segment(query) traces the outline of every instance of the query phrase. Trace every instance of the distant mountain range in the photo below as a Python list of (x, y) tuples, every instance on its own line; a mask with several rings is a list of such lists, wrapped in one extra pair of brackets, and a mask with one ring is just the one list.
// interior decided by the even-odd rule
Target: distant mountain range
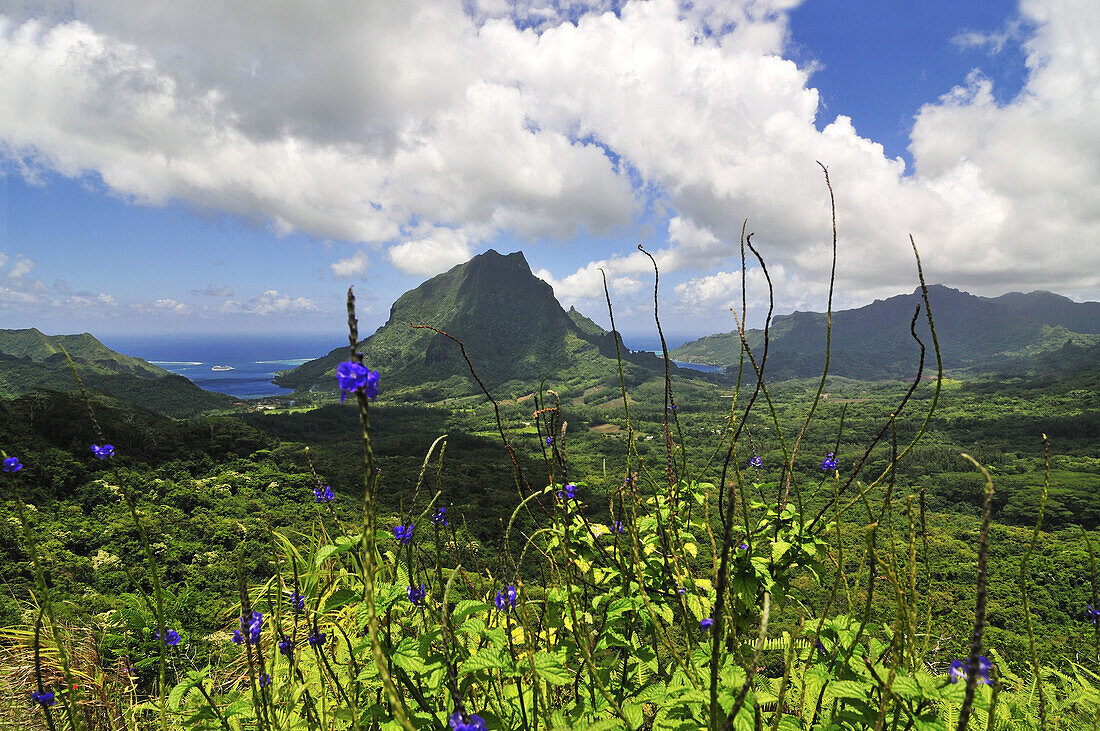
[[(976, 374), (1051, 376), (1095, 367), (1100, 353), (1100, 302), (1078, 303), (1052, 292), (1011, 293), (988, 299), (940, 285), (927, 288), (945, 369)], [(922, 300), (919, 288), (914, 293), (892, 297), (860, 308), (833, 312), (830, 374), (860, 379), (911, 378), (916, 372), (919, 350), (908, 329), (915, 308)], [(814, 312), (797, 312), (772, 318), (766, 374), (770, 381), (820, 375), (825, 356), (826, 314)], [(675, 360), (735, 368), (740, 356), (740, 338), (736, 332), (708, 336), (673, 349), (670, 354)], [(927, 321), (922, 310), (916, 331), (928, 348), (925, 374), (934, 373), (935, 361)], [(763, 348), (763, 331), (753, 329), (745, 338), (759, 359)]]
[(179, 417), (191, 416), (214, 409), (231, 407), (237, 401), (232, 397), (203, 390), (184, 377), (173, 374), (144, 360), (118, 353), (105, 346), (90, 334), (46, 336), (36, 329), (0, 330), (0, 396), (12, 397), (44, 390), (68, 393), (79, 391), (61, 347), (68, 352), (87, 388), (168, 416)]
[[(386, 323), (360, 344), (366, 365), (381, 372), (385, 391), (428, 389), (444, 394), (474, 393), (477, 388), (456, 343), (431, 330), (413, 328), (415, 324), (433, 326), (461, 340), (480, 378), (491, 389), (510, 383), (528, 388), (546, 377), (559, 382), (573, 378), (599, 379), (613, 376), (617, 385), (614, 336), (572, 308), (566, 312), (555, 298), (551, 286), (534, 276), (522, 253), (503, 255), (491, 249), (403, 294), (393, 305)], [(349, 357), (346, 346), (276, 377), (276, 384), (296, 389), (335, 390), (335, 367)], [(627, 378), (636, 382), (663, 373), (663, 364), (653, 353), (628, 351), (622, 347)]]
[[(534, 276), (521, 252), (503, 255), (491, 249), (403, 294), (393, 305), (387, 322), (359, 345), (367, 366), (381, 372), (384, 393), (399, 400), (430, 401), (479, 391), (456, 344), (442, 334), (413, 325), (433, 326), (461, 340), (482, 382), (496, 392), (525, 392), (541, 383), (578, 389), (618, 385), (615, 336), (574, 309), (562, 309), (548, 284)], [(1050, 292), (1012, 293), (989, 299), (935, 284), (928, 289), (945, 368), (958, 375), (1054, 377), (1095, 370), (1100, 362), (1100, 302), (1078, 303)], [(0, 330), (0, 398), (47, 390), (71, 393), (77, 389), (60, 346), (68, 350), (88, 388), (169, 416), (183, 417), (231, 407), (237, 399), (201, 389), (190, 381), (143, 360), (112, 351), (89, 334), (48, 336), (35, 329)], [(830, 374), (857, 379), (907, 379), (915, 375), (919, 348), (909, 335), (909, 322), (921, 298), (919, 290), (834, 314)], [(766, 375), (769, 381), (818, 376), (824, 363), (826, 316), (819, 312), (796, 312), (773, 318)], [(303, 391), (336, 394), (335, 368), (349, 356), (346, 346), (276, 376), (277, 384)], [(671, 350), (673, 360), (736, 368), (740, 354), (740, 338), (733, 332), (708, 336)], [(654, 353), (627, 350), (619, 341), (629, 387), (663, 376), (664, 365)], [(927, 322), (922, 311), (916, 330), (928, 348), (925, 376), (933, 375), (935, 366)], [(763, 353), (763, 331), (750, 329), (746, 338), (758, 357)], [(675, 368), (677, 374), (711, 380), (722, 377)]]

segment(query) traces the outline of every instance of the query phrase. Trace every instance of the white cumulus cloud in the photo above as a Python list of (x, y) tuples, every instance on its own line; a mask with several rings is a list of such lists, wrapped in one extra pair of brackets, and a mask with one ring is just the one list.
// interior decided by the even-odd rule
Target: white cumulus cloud
[(370, 262), (369, 257), (366, 252), (362, 250), (358, 250), (351, 256), (337, 261), (330, 264), (330, 269), (334, 277), (341, 278), (352, 278), (361, 276), (365, 273)]
[(244, 302), (230, 299), (224, 302), (218, 309), (222, 314), (246, 314), (263, 316), (277, 314), (292, 314), (314, 312), (318, 309), (312, 299), (304, 297), (292, 297), (271, 289), (264, 292), (260, 295)]
[[(824, 117), (811, 67), (791, 61), (786, 14), (799, 0), (566, 0), (424, 0), (414, 3), (333, 1), (322, 8), (287, 0), (116, 3), (110, 0), (47, 0), (8, 8), (0, 17), (0, 151), (30, 178), (47, 169), (74, 178), (97, 176), (110, 191), (134, 203), (160, 206), (173, 199), (266, 222), (276, 231), (374, 245), (403, 273), (428, 277), (468, 258), (503, 234), (532, 241), (632, 233), (649, 214), (667, 239), (652, 248), (662, 272), (696, 280), (738, 266), (735, 248), (745, 218), (762, 253), (797, 291), (790, 298), (818, 308), (830, 261), (831, 211), (818, 159), (829, 166), (840, 229), (838, 288), (855, 299), (914, 286), (909, 234), (915, 235), (930, 279), (990, 293), (1018, 287), (1100, 294), (1100, 50), (1100, 16), (1091, 0), (1022, 0), (1018, 19), (996, 33), (959, 34), (956, 44), (997, 49), (1023, 38), (1028, 74), (1022, 93), (1004, 101), (979, 70), (918, 112), (912, 134), (913, 170), (858, 133), (846, 115)], [(540, 272), (562, 297), (601, 297), (603, 267), (614, 290), (641, 293), (652, 266), (638, 251), (602, 249), (572, 272)], [(265, 301), (226, 301), (231, 310), (258, 312), (315, 305), (275, 293)], [(361, 250), (329, 265), (333, 277), (354, 277), (366, 272), (367, 254)]]
[(391, 263), (403, 272), (427, 277), (441, 273), (469, 259), (473, 254), (470, 243), (462, 232), (444, 228), (435, 228), (422, 237), (393, 246), (388, 250), (388, 257)]

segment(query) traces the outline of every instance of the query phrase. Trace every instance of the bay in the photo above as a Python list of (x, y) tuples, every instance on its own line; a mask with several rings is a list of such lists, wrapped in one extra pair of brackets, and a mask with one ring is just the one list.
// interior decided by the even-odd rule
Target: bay
[[(219, 334), (196, 336), (183, 335), (169, 336), (131, 335), (105, 336), (100, 339), (104, 344), (120, 353), (142, 358), (171, 372), (184, 376), (202, 388), (246, 399), (287, 394), (293, 392), (270, 382), (277, 371), (286, 370), (326, 354), (342, 344), (337, 336), (328, 337), (312, 334), (262, 335)], [(211, 369), (226, 366), (232, 370), (217, 371)]]

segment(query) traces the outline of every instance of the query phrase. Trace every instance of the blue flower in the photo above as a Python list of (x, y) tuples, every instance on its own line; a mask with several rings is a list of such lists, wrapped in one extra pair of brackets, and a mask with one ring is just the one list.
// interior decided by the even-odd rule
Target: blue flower
[(23, 467), (18, 458), (14, 457), (8, 457), (3, 460), (2, 471), (12, 473), (20, 471)]
[(570, 500), (575, 498), (576, 485), (571, 483), (563, 486), (563, 489), (556, 493), (558, 498), (564, 500)]
[(621, 521), (615, 520), (612, 525), (612, 532), (620, 534), (624, 532), (624, 525)]
[(55, 704), (55, 694), (51, 691), (45, 691), (41, 692), (33, 692), (31, 695), (31, 700), (37, 703), (44, 707), (48, 707)]
[(294, 645), (293, 641), (289, 637), (283, 636), (278, 643), (278, 648), (281, 653), (289, 658), (293, 653)]
[(315, 497), (315, 502), (317, 503), (334, 501), (334, 494), (332, 488), (326, 485), (323, 492), (320, 487), (315, 487), (313, 490)]
[(446, 527), (448, 524), (446, 517), (446, 507), (439, 507), (433, 514), (431, 520), (434, 525)]
[[(952, 662), (949, 673), (951, 683), (957, 683), (960, 679), (965, 681), (968, 660), (964, 659), (960, 659)], [(992, 667), (991, 661), (986, 656), (978, 656), (978, 684), (991, 684), (989, 673)]]
[(295, 614), (303, 612), (305, 607), (305, 597), (299, 594), (295, 590), (288, 599)]
[(749, 548), (748, 544), (744, 542), (740, 544), (738, 548), (741, 550), (746, 550)]
[(415, 606), (422, 606), (427, 593), (426, 586), (422, 583), (419, 588), (415, 588), (412, 586), (407, 586), (407, 595), (410, 602)]
[(365, 395), (372, 401), (378, 397), (378, 384), (380, 376), (378, 372), (369, 370), (359, 363), (352, 361), (345, 361), (338, 365), (336, 373), (338, 385), (342, 392), (340, 402), (343, 403), (346, 398), (347, 394), (362, 388)]
[[(168, 629), (166, 632), (166, 638), (165, 642), (167, 646), (173, 647), (178, 645), (180, 641), (180, 636), (176, 630), (172, 629)], [(157, 639), (160, 639), (159, 630), (156, 634)]]
[(757, 455), (750, 460), (749, 464), (753, 467), (758, 469), (762, 468), (763, 465), (761, 457)]
[(713, 618), (708, 617), (704, 618), (700, 621), (700, 630), (708, 630), (713, 626), (714, 622)]
[(1092, 605), (1087, 605), (1086, 616), (1087, 620), (1096, 625), (1100, 625), (1100, 610), (1094, 609)]
[(449, 725), (453, 731), (487, 731), (487, 726), (485, 721), (480, 717), (474, 714), (465, 714), (467, 720), (463, 721), (463, 713), (457, 710), (449, 717)]
[(518, 595), (516, 587), (509, 585), (497, 593), (494, 598), (494, 602), (498, 610), (502, 611), (508, 611), (508, 609), (514, 609), (517, 603)]
[(552, 445), (553, 440), (553, 436), (548, 436), (546, 437), (545, 438), (545, 444), (548, 446)]
[(395, 538), (401, 545), (408, 545), (411, 541), (413, 536), (413, 532), (415, 528), (414, 524), (396, 526), (393, 530)]
[(311, 631), (307, 636), (307, 642), (313, 647), (318, 647), (323, 646), (326, 640), (326, 634), (316, 631)]
[(829, 453), (825, 459), (821, 464), (821, 468), (826, 471), (836, 470), (838, 462), (835, 458), (834, 453)]
[(259, 686), (262, 688), (270, 686), (272, 682), (272, 677), (268, 674), (265, 673), (260, 675), (259, 680)]
[(114, 445), (106, 444), (101, 447), (97, 445), (92, 444), (91, 449), (96, 457), (102, 460), (113, 456), (114, 450)]
[(259, 643), (261, 631), (263, 623), (263, 614), (257, 611), (253, 611), (250, 619), (242, 615), (240, 619), (240, 629), (235, 630), (232, 638), (232, 642), (239, 645), (246, 641), (250, 644), (255, 645)]

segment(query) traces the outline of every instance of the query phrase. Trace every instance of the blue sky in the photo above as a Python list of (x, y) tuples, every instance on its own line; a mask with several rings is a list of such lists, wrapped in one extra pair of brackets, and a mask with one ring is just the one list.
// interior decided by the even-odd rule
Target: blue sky
[[(423, 280), (489, 248), (524, 252), (534, 271), (552, 284), (559, 299), (607, 325), (598, 268), (607, 271), (621, 330), (650, 332), (652, 272), (634, 248), (643, 243), (661, 263), (663, 325), (680, 339), (733, 329), (741, 277), (737, 241), (744, 219), (770, 265), (778, 312), (825, 307), (830, 229), (827, 192), (817, 160), (830, 167), (840, 226), (837, 304), (853, 307), (916, 287), (908, 235), (916, 237), (929, 279), (985, 295), (1047, 288), (1080, 299), (1100, 299), (1100, 56), (1100, 9), (1092, 2), (870, 2), (767, 0), (608, 2), (323, 2), (305, 7), (292, 1), (124, 5), (106, 0), (79, 1), (0, 6), (0, 145), (0, 327), (38, 327), (46, 332), (141, 333), (342, 333), (343, 295), (354, 284), (366, 332), (383, 323), (393, 299)], [(750, 324), (760, 323), (764, 291), (760, 269), (749, 267)]]

